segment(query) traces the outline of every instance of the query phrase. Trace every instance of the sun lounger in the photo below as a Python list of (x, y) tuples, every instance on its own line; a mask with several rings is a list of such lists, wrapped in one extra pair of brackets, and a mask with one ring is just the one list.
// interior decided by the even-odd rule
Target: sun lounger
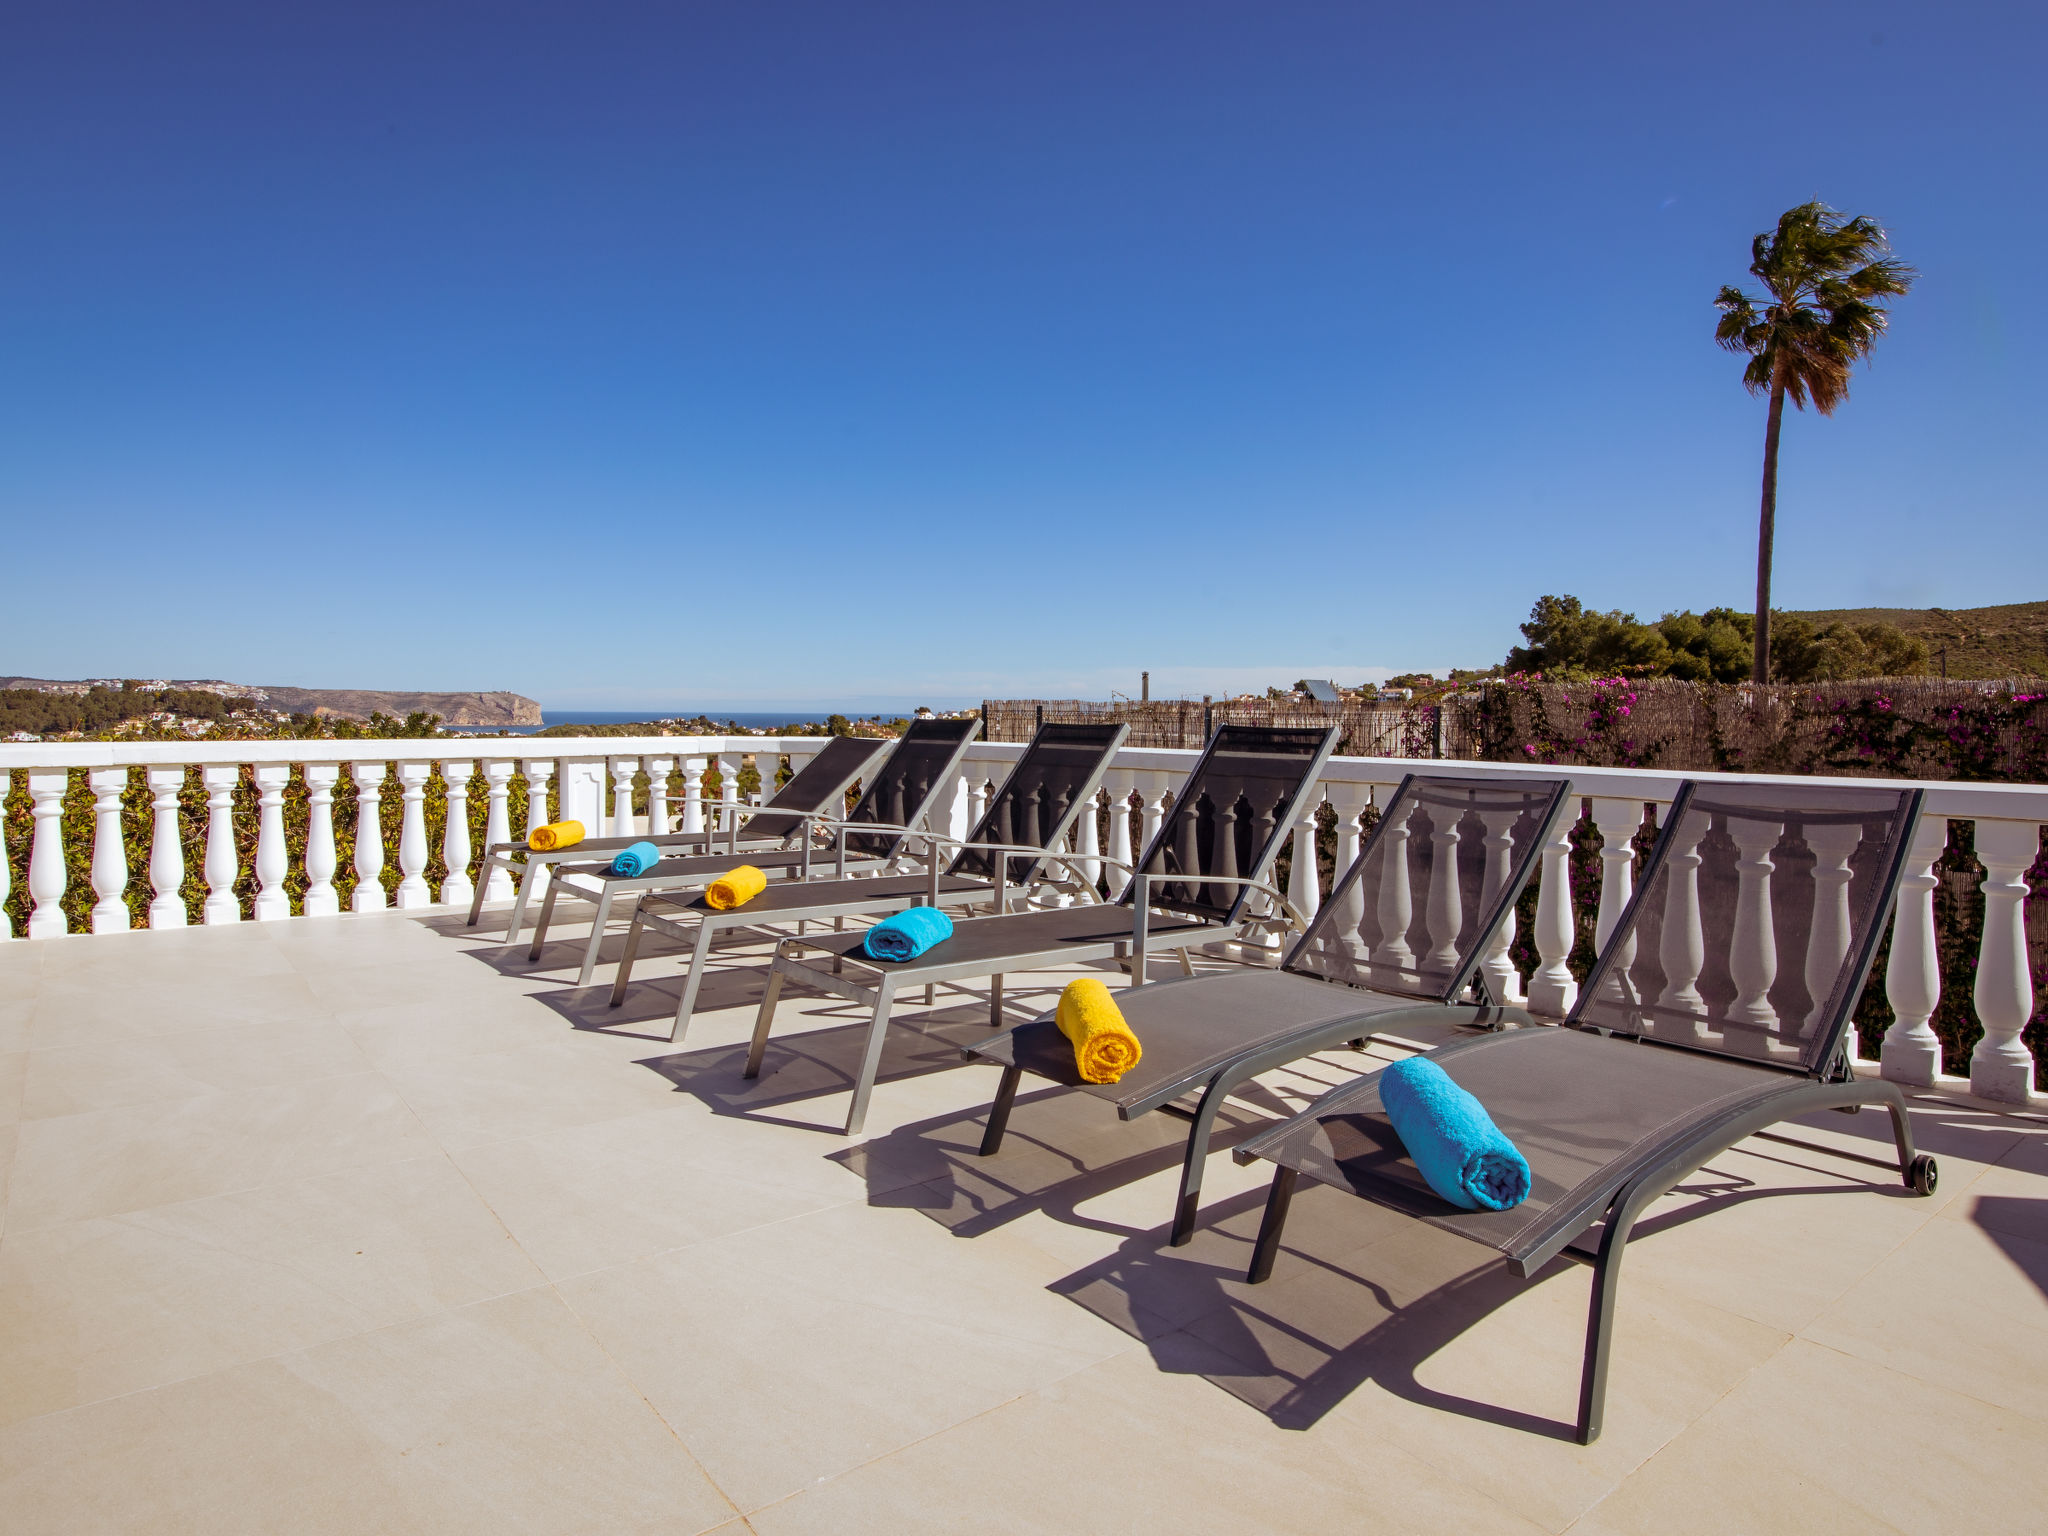
[[(1504, 1211), (1461, 1210), (1433, 1193), (1381, 1110), (1377, 1073), (1355, 1080), (1233, 1150), (1238, 1161), (1271, 1160), (1277, 1168), (1248, 1278), (1256, 1284), (1271, 1274), (1293, 1190), (1303, 1175), (1493, 1248), (1524, 1278), (1561, 1255), (1594, 1269), (1576, 1434), (1586, 1444), (1600, 1434), (1621, 1257), (1632, 1227), (1649, 1205), (1725, 1149), (1780, 1122), (1819, 1110), (1880, 1104), (1890, 1112), (1899, 1177), (1913, 1193), (1931, 1193), (1938, 1175), (1932, 1158), (1916, 1154), (1903, 1098), (1895, 1083), (1855, 1077), (1843, 1042), (1893, 903), (1922, 792), (1783, 782), (1765, 785), (1682, 787), (1632, 900), (1604, 948), (1563, 1028), (1511, 1030), (1445, 1046), (1430, 1058), (1479, 1101), (1527, 1159), (1534, 1181), (1528, 1200)], [(1780, 968), (1780, 951), (1804, 957)]]
[[(789, 938), (779, 944), (747, 1058), (745, 1076), (757, 1076), (782, 988), (788, 980), (869, 1005), (873, 1012), (845, 1128), (856, 1135), (863, 1124), (896, 993), (910, 987), (983, 976), (991, 977), (990, 1023), (1002, 1024), (1002, 978), (1008, 973), (1129, 957), (1134, 981), (1142, 983), (1149, 954), (1175, 950), (1188, 970), (1187, 949), (1230, 936), (1253, 921), (1248, 908), (1257, 894), (1267, 893), (1283, 915), (1259, 922), (1268, 928), (1284, 925), (1290, 908), (1264, 880), (1303, 802), (1335, 746), (1339, 731), (1225, 726), (1212, 737), (1177, 794), (1175, 804), (1118, 901), (1002, 914), (960, 921), (952, 938), (910, 962), (894, 965), (866, 958), (859, 935)], [(822, 952), (816, 959), (797, 958), (805, 947)]]
[(477, 926), (493, 869), (505, 869), (519, 881), (504, 943), (516, 944), (537, 871), (547, 866), (605, 858), (642, 841), (652, 842), (665, 855), (709, 854), (718, 843), (731, 850), (780, 847), (792, 843), (814, 814), (838, 812), (844, 793), (893, 743), (885, 739), (833, 737), (762, 807), (740, 807), (741, 819), (726, 829), (584, 839), (564, 849), (540, 853), (522, 839), (489, 845), (477, 876), (467, 926)]
[(1141, 1060), (1112, 1085), (1082, 1081), (1072, 1046), (1050, 1013), (966, 1048), (966, 1056), (998, 1063), (1005, 1069), (988, 1117), (981, 1155), (999, 1150), (1023, 1073), (1100, 1097), (1127, 1121), (1200, 1093), (1188, 1137), (1170, 1241), (1183, 1245), (1191, 1237), (1216, 1116), (1230, 1095), (1260, 1074), (1305, 1056), (1385, 1034), (1432, 1045), (1470, 1032), (1533, 1022), (1525, 1012), (1491, 996), (1478, 962), (1530, 875), (1571, 791), (1568, 780), (1410, 775), (1388, 799), (1362, 850), (1278, 969), (1232, 970), (1134, 987), (1116, 995), (1117, 1006), (1141, 1043)]
[[(980, 728), (978, 719), (914, 720), (879, 767), (867, 774), (863, 793), (853, 809), (841, 818), (836, 800), (827, 810), (790, 818), (800, 824), (790, 835), (797, 846), (765, 852), (717, 853), (662, 860), (636, 875), (612, 874), (606, 863), (561, 863), (550, 882), (528, 956), (538, 959), (560, 894), (595, 902), (596, 907), (576, 986), (588, 986), (598, 962), (609, 916), (615, 902), (657, 892), (703, 888), (742, 861), (794, 881), (827, 871), (835, 876), (884, 867), (897, 859), (942, 792), (953, 782), (961, 759)], [(806, 824), (835, 832), (832, 848), (820, 848), (800, 829)]]
[(692, 945), (692, 956), (670, 1038), (679, 1042), (687, 1032), (709, 956), (719, 935), (739, 929), (886, 914), (919, 904), (948, 909), (985, 905), (1003, 911), (1011, 894), (1024, 895), (1045, 862), (1044, 856), (1092, 805), (1106, 769), (1129, 732), (1126, 724), (1042, 724), (967, 840), (942, 869), (937, 856), (951, 840), (929, 837), (926, 872), (854, 879), (822, 879), (777, 883), (740, 908), (716, 911), (699, 895), (646, 896), (636, 906), (611, 998), (614, 1008), (623, 1002), (643, 933), (652, 930)]

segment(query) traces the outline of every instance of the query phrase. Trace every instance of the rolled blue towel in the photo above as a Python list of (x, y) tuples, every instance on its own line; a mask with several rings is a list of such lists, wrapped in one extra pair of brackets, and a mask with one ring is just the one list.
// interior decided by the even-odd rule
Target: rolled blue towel
[(1448, 1202), (1465, 1209), (1505, 1210), (1521, 1203), (1530, 1193), (1531, 1175), (1526, 1159), (1491, 1119), (1481, 1102), (1425, 1056), (1415, 1056), (1384, 1069), (1379, 1078), (1380, 1102), (1409, 1154), (1432, 1189)]
[(934, 907), (918, 906), (896, 914), (871, 927), (864, 937), (863, 952), (871, 959), (899, 962), (915, 959), (937, 944), (954, 936), (954, 923), (944, 912)]
[(660, 859), (660, 851), (652, 842), (639, 841), (619, 852), (610, 865), (610, 872), (615, 875), (637, 878)]

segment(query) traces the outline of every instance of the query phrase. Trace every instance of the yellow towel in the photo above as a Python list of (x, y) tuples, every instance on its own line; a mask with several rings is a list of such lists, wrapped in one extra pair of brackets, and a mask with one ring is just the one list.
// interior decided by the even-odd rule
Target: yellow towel
[(548, 824), (535, 828), (529, 835), (529, 848), (535, 851), (555, 851), (569, 847), (581, 841), (587, 835), (581, 821), (567, 820)]
[(1056, 1014), (1057, 1027), (1073, 1043), (1078, 1071), (1084, 1082), (1112, 1085), (1141, 1061), (1142, 1049), (1102, 980), (1085, 976), (1068, 984), (1061, 994)]
[(762, 869), (749, 865), (742, 865), (728, 872), (710, 885), (705, 892), (706, 903), (715, 910), (724, 911), (739, 907), (760, 894), (766, 888), (767, 878)]

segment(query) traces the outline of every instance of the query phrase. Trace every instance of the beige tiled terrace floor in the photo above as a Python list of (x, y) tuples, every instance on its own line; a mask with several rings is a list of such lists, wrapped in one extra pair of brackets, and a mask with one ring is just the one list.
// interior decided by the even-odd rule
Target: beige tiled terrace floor
[[(1630, 1251), (1606, 1437), (1589, 1449), (1569, 1442), (1588, 1279), (1571, 1268), (1521, 1286), (1460, 1243), (1321, 1190), (1303, 1194), (1273, 1283), (1239, 1284), (1261, 1180), (1217, 1155), (1206, 1225), (1187, 1249), (1162, 1245), (1179, 1122), (1121, 1125), (1091, 1101), (1027, 1095), (999, 1161), (971, 1157), (993, 1071), (955, 1064), (983, 1006), (944, 995), (927, 1031), (898, 1030), (863, 1143), (837, 1136), (852, 1012), (802, 1000), (757, 1086), (736, 1077), (759, 983), (734, 952), (684, 1050), (650, 1026), (674, 1000), (671, 962), (619, 1017), (564, 987), (567, 943), (529, 973), (446, 918), (384, 916), (0, 946), (0, 1525), (13, 1536), (50, 1532), (925, 1532), (2039, 1531), (2048, 1428), (2048, 1124), (1930, 1100), (1915, 1115), (1945, 1179), (1930, 1201), (1829, 1154), (1752, 1141), (1695, 1178)], [(1838, 1148), (1882, 1148), (1880, 1117), (1825, 1115), (1803, 1135)], [(1343, 1070), (1336, 1062), (1273, 1081), (1279, 1097)]]

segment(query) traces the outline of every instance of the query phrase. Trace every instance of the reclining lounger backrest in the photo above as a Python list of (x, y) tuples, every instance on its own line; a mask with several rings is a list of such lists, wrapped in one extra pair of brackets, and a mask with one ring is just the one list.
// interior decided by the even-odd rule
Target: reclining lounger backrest
[(1410, 775), (1385, 802), (1360, 854), (1340, 878), (1310, 926), (1283, 961), (1281, 968), (1352, 986), (1452, 1002), (1472, 978), (1488, 943), (1535, 868), (1542, 847), (1572, 796), (1569, 778)]
[[(1203, 875), (1264, 879), (1304, 801), (1339, 739), (1339, 728), (1219, 726), (1176, 793), (1174, 804), (1138, 865), (1140, 873), (1192, 877), (1152, 882), (1148, 899), (1155, 907), (1228, 925), (1238, 921), (1254, 892), (1244, 884), (1205, 882)], [(1134, 902), (1140, 884), (1135, 879), (1118, 902)]]
[(1923, 791), (1831, 784), (1688, 784), (1677, 795), (1631, 900), (1592, 971), (1567, 1023), (1821, 1076), (1832, 1070), (1890, 913), (1921, 808)]
[(775, 814), (779, 811), (810, 814), (833, 807), (833, 803), (889, 745), (885, 740), (832, 736), (820, 752), (807, 763), (768, 801), (765, 810), (746, 821), (740, 832), (747, 838), (789, 838), (805, 825), (803, 814)]
[[(968, 839), (972, 843), (997, 843), (1051, 849), (1092, 805), (1109, 763), (1128, 735), (1128, 724), (1050, 723), (1039, 725), (1027, 749), (1002, 784)], [(994, 880), (994, 855), (972, 847), (960, 851), (947, 873)], [(1044, 860), (1010, 855), (1004, 878), (1008, 884), (1029, 882)]]
[[(938, 794), (950, 784), (962, 757), (981, 727), (978, 718), (913, 720), (883, 764), (870, 775), (859, 800), (846, 819), (850, 826), (866, 822), (886, 827), (915, 826), (927, 814)], [(866, 857), (892, 860), (900, 851), (909, 834), (893, 831), (849, 832), (844, 842), (848, 851)]]

